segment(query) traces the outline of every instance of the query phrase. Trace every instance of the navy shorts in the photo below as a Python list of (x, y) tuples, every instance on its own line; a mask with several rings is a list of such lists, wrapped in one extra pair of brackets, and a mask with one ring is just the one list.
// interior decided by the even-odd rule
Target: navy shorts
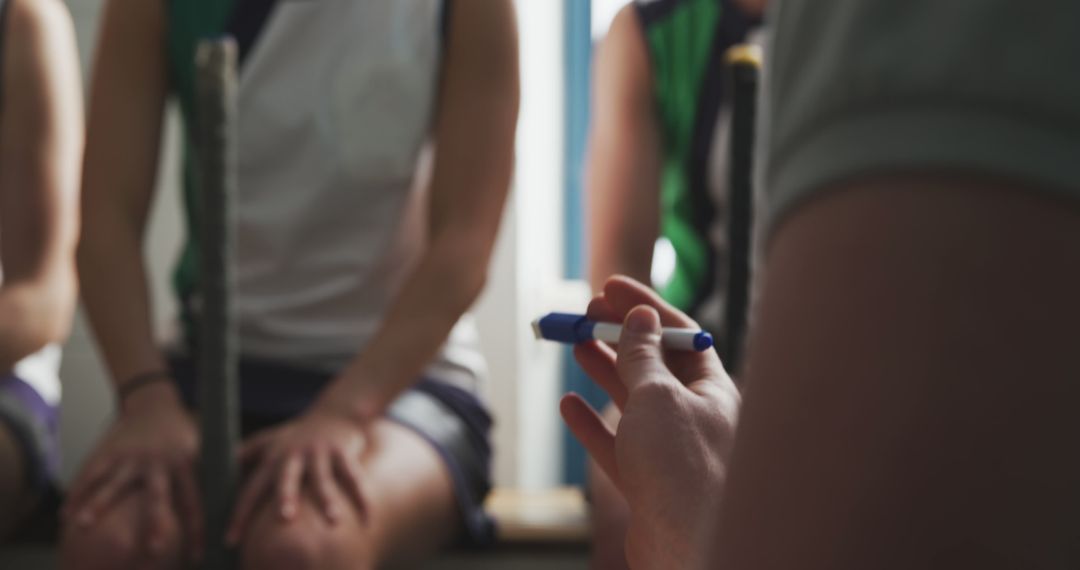
[[(491, 488), (491, 458), (490, 431), (493, 420), (484, 405), (471, 393), (446, 383), (426, 379), (421, 381), (392, 404), (387, 414), (388, 418), (412, 430), (432, 445), (447, 466), (452, 478), (465, 532), (465, 542), (471, 546), (485, 546), (494, 540), (494, 523), (483, 509), (483, 502)], [(287, 364), (243, 357), (239, 366), (242, 433), (245, 437), (257, 431), (283, 423), (303, 413), (315, 400), (324, 387), (334, 379), (331, 374), (300, 368)], [(169, 359), (172, 372), (187, 405), (194, 410), (197, 390), (195, 364), (191, 358), (174, 356)]]

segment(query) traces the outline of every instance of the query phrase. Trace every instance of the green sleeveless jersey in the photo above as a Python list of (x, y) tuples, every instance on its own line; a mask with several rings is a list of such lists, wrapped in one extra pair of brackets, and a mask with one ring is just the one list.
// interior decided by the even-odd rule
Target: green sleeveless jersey
[(730, 47), (743, 43), (754, 22), (742, 14), (730, 0), (635, 0), (651, 61), (656, 109), (662, 130), (661, 217), (661, 237), (669, 242), (675, 254), (675, 269), (667, 282), (655, 284), (662, 296), (677, 307), (689, 313), (714, 332), (721, 332), (726, 311), (724, 290), (728, 281), (727, 205), (728, 119), (724, 55)]

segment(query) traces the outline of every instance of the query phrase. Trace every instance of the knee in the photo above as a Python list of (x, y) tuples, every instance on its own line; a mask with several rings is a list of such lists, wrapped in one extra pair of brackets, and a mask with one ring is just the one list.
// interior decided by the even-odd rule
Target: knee
[(136, 567), (138, 563), (138, 542), (134, 529), (111, 521), (89, 526), (71, 525), (64, 529), (61, 545), (61, 568), (76, 570), (122, 570)]
[(317, 528), (296, 521), (290, 524), (275, 524), (269, 529), (254, 533), (244, 542), (241, 554), (244, 568), (250, 570), (315, 570), (341, 568), (369, 570), (374, 568), (374, 562), (356, 547), (364, 542), (360, 536), (350, 541), (336, 529)]
[(178, 567), (183, 556), (181, 551), (183, 538), (177, 521), (172, 518), (162, 530), (162, 549), (152, 554), (146, 548), (146, 541), (143, 533), (145, 525), (141, 525), (137, 502), (129, 501), (118, 505), (99, 520), (89, 525), (70, 523), (65, 526), (61, 539), (61, 567), (66, 569), (89, 570), (124, 570), (138, 568), (169, 569)]
[(282, 526), (277, 531), (264, 533), (260, 536), (253, 536), (244, 543), (242, 552), (243, 568), (253, 570), (258, 569), (265, 570), (290, 569), (301, 570), (318, 568), (320, 561), (321, 548), (317, 537), (310, 533), (300, 532), (293, 526)]

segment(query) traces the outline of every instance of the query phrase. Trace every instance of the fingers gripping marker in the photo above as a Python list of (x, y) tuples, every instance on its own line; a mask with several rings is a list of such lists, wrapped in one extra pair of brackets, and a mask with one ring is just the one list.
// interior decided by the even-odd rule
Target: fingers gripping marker
[[(579, 344), (595, 340), (617, 345), (624, 329), (618, 324), (590, 321), (585, 315), (553, 313), (532, 322), (535, 338), (569, 344)], [(703, 352), (713, 347), (714, 339), (710, 333), (696, 329), (664, 328), (661, 335), (661, 343), (665, 349)]]

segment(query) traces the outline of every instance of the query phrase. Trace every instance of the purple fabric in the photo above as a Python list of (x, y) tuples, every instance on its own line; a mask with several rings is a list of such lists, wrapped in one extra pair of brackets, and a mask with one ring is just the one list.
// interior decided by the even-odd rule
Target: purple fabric
[(0, 398), (18, 405), (19, 413), (9, 417), (0, 413), (0, 421), (4, 421), (11, 427), (27, 455), (27, 460), (33, 474), (33, 484), (38, 485), (55, 482), (58, 476), (60, 467), (60, 453), (58, 437), (60, 407), (51, 405), (28, 383), (12, 375), (0, 377)]
[(429, 379), (422, 379), (413, 389), (430, 395), (457, 414), (470, 428), (468, 433), (473, 443), (486, 455), (491, 455), (491, 444), (487, 436), (493, 427), (493, 420), (486, 408), (475, 395), (468, 392), (457, 386)]

